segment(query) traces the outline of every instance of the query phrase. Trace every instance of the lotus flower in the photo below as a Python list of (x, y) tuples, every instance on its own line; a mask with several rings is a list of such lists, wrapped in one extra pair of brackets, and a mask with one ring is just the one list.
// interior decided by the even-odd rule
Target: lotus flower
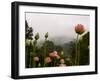
[(66, 63), (65, 62), (64, 59), (61, 59), (60, 62), (62, 64)]
[(53, 52), (56, 56), (58, 54), (57, 51), (53, 51)]
[(48, 55), (52, 57), (57, 57), (58, 55), (57, 51), (53, 51), (53, 52)]
[(77, 24), (77, 26), (75, 26), (75, 30), (77, 34), (81, 34), (84, 33), (85, 29), (84, 30), (84, 25), (80, 24)]
[[(76, 45), (76, 51), (75, 64), (78, 65), (79, 65), (79, 62), (80, 58), (79, 60), (80, 52), (80, 48), (79, 35), (82, 35), (80, 34), (84, 33), (85, 29), (84, 30), (84, 25), (80, 24), (77, 24), (77, 26), (75, 26), (75, 30), (77, 34)], [(81, 40), (81, 39), (80, 38), (80, 40)]]
[(51, 62), (51, 58), (49, 56), (45, 58), (45, 62), (47, 63)]
[(38, 62), (39, 61), (39, 57), (35, 56), (37, 57), (34, 57), (34, 61)]

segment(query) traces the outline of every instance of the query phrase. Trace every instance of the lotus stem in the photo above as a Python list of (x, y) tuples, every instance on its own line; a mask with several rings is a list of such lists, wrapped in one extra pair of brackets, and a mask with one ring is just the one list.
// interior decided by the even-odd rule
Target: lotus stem
[(78, 48), (78, 64), (79, 66), (80, 58), (80, 40), (79, 42), (78, 45), (79, 43)]
[(79, 64), (78, 63), (78, 59), (77, 61), (78, 57), (78, 39), (79, 35), (77, 33), (76, 45), (76, 54), (75, 58), (76, 56), (75, 61), (75, 65)]
[(47, 38), (45, 38), (45, 42), (44, 53), (44, 66), (45, 68), (45, 63), (46, 51), (46, 44)]

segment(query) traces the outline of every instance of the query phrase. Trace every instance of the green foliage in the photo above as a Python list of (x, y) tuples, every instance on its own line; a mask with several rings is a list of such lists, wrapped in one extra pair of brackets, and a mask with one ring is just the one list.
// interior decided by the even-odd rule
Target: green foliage
[(82, 36), (82, 40), (80, 40), (81, 45), (80, 50), (81, 54), (80, 55), (80, 65), (89, 65), (89, 55), (90, 57), (89, 52), (89, 32), (86, 33), (86, 34)]

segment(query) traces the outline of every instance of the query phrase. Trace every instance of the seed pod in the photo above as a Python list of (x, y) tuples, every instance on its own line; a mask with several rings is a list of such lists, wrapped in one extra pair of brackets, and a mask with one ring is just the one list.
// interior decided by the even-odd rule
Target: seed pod
[(35, 38), (35, 40), (38, 40), (39, 38), (39, 33), (36, 33)]
[(45, 37), (47, 40), (48, 36), (48, 32), (46, 32)]

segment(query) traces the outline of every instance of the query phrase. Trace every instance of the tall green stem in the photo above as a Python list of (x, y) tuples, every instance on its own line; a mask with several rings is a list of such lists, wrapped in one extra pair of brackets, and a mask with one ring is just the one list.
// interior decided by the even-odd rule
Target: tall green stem
[(33, 63), (32, 57), (33, 59), (32, 54), (32, 46), (30, 42), (30, 45), (28, 49), (29, 51), (30, 58), (30, 62), (29, 66), (31, 69), (32, 65), (32, 61)]
[(46, 51), (46, 43), (47, 39), (45, 39), (45, 43), (44, 52), (44, 66), (45, 68), (45, 63)]
[(77, 63), (78, 55), (78, 39), (79, 35), (77, 33), (76, 45), (76, 52), (75, 61), (75, 65), (79, 64)]
[(79, 65), (80, 59), (80, 42), (79, 40), (78, 47), (78, 59), (77, 57), (78, 61), (78, 65)]
[(54, 57), (54, 66), (56, 66), (56, 59)]
[(25, 52), (26, 50), (25, 60), (26, 58), (25, 63), (26, 63), (25, 67), (28, 68), (29, 68), (30, 62), (30, 56), (29, 47), (27, 45), (25, 49), (26, 49)]
[(33, 47), (33, 53), (34, 51), (33, 56), (33, 67), (37, 66), (36, 65), (35, 60), (34, 62), (34, 58), (36, 54), (35, 55), (36, 51), (35, 49), (36, 49), (37, 40), (34, 40)]

